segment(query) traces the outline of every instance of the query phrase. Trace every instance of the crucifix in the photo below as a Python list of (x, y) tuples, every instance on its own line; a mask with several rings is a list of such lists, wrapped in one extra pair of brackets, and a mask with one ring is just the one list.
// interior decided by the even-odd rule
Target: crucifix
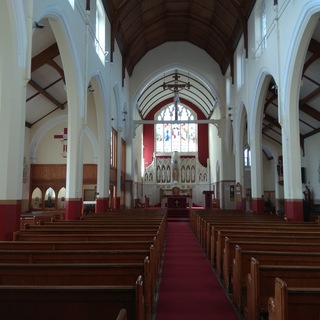
[(67, 145), (68, 133), (68, 129), (66, 128), (64, 128), (64, 130), (63, 134), (58, 135), (54, 135), (55, 140), (56, 139), (60, 139), (62, 143), (63, 147), (62, 155), (65, 159), (67, 156)]
[(178, 75), (178, 71), (176, 70), (174, 76), (173, 74), (174, 83), (168, 83), (164, 82), (162, 86), (164, 90), (167, 90), (168, 89), (174, 93), (174, 99), (173, 97), (174, 105), (174, 113), (175, 121), (179, 120), (178, 119), (178, 105), (180, 101), (179, 96), (179, 92), (185, 88), (190, 89), (191, 85), (189, 81), (189, 79), (187, 83), (182, 81), (179, 82), (180, 75)]
[(174, 202), (175, 207), (180, 207), (180, 202), (177, 198)]

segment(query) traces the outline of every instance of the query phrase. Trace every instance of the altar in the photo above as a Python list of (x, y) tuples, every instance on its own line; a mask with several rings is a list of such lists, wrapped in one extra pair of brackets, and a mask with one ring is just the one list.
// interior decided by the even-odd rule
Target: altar
[(180, 209), (186, 209), (187, 207), (191, 208), (192, 204), (192, 196), (190, 195), (163, 195), (162, 198), (161, 204), (161, 208), (165, 208), (165, 207), (169, 208)]
[[(151, 203), (160, 203), (162, 208), (166, 208), (168, 205), (168, 197), (179, 196), (185, 196), (185, 199), (174, 199), (180, 201), (179, 206), (189, 207), (191, 208), (194, 203), (201, 206), (204, 206), (204, 198), (202, 192), (205, 190), (210, 190), (209, 159), (207, 162), (207, 168), (200, 163), (196, 153), (185, 155), (187, 154), (182, 155), (178, 152), (174, 151), (171, 155), (165, 156), (161, 155), (159, 156), (155, 155), (151, 164), (145, 170), (144, 176), (145, 194), (150, 200)], [(169, 206), (174, 203), (169, 200)]]

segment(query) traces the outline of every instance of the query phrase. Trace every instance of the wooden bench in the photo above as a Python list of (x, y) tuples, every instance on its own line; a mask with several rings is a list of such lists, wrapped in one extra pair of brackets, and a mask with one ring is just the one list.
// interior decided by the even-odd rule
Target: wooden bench
[[(142, 256), (146, 251), (133, 253), (129, 248), (134, 248), (138, 245), (145, 245), (149, 240), (153, 241), (148, 253), (150, 258), (144, 271), (144, 285), (146, 314), (149, 318), (156, 289), (156, 282), (160, 267), (160, 260), (164, 243), (167, 219), (165, 210), (155, 211), (150, 211), (146, 213), (136, 212), (118, 212), (114, 214), (99, 215), (77, 221), (48, 221), (34, 226), (26, 224), (26, 230), (20, 231), (15, 234), (15, 248), (19, 247), (24, 242), (29, 244), (23, 250), (32, 246), (37, 249), (33, 252), (9, 252), (8, 247), (1, 251), (1, 246), (6, 247), (6, 243), (0, 243), (0, 257), (5, 264), (13, 266), (9, 261), (18, 261), (23, 266), (22, 261), (30, 262), (30, 267), (26, 267), (23, 272), (30, 271), (34, 261), (46, 268), (47, 263), (51, 263), (51, 268), (47, 269), (46, 276), (56, 285), (68, 286), (73, 285), (71, 280), (66, 277), (65, 271), (61, 271), (62, 265), (71, 264), (78, 267), (83, 266), (89, 262), (91, 267), (97, 264), (107, 264), (111, 269), (111, 261), (115, 268), (119, 268), (123, 271), (121, 283), (113, 283), (117, 277), (116, 273), (107, 280), (105, 274), (103, 285), (123, 285), (122, 283), (128, 276), (132, 276), (132, 270), (123, 265), (131, 265), (143, 260)], [(39, 246), (50, 245), (50, 241), (55, 245), (48, 250), (65, 250), (63, 251), (39, 251)], [(49, 285), (38, 272), (37, 277), (42, 285)], [(9, 277), (4, 268), (0, 266), (1, 279), (4, 279), (4, 274)], [(19, 282), (26, 277), (21, 274), (20, 267), (14, 267), (15, 270), (19, 269)], [(86, 252), (83, 245), (87, 246), (86, 242), (93, 243)], [(125, 248), (127, 253), (113, 250), (117, 248)], [(69, 271), (69, 277), (79, 279), (74, 273)], [(58, 278), (51, 273), (53, 269), (60, 274)], [(112, 251), (106, 252), (106, 245)], [(33, 274), (28, 274), (27, 278), (32, 278)], [(92, 275), (90, 275), (90, 286), (92, 283)], [(53, 279), (59, 279), (57, 285)], [(56, 243), (63, 243), (64, 247)], [(76, 285), (83, 285), (81, 281)], [(102, 283), (99, 276), (99, 285)], [(101, 248), (98, 253), (97, 246)], [(88, 278), (86, 271), (84, 276)], [(63, 241), (67, 239), (73, 241)], [(17, 284), (26, 284), (22, 282)]]
[(73, 250), (55, 251), (49, 250), (45, 251), (41, 250), (0, 250), (0, 263), (35, 263), (46, 264), (53, 263), (51, 264), (64, 263), (116, 263), (143, 262), (146, 256), (150, 256), (153, 248), (152, 244), (150, 250), (127, 250), (123, 249), (119, 250)]
[(275, 215), (258, 215), (248, 214), (241, 212), (233, 212), (225, 211), (217, 213), (212, 211), (209, 213), (205, 213), (198, 211), (194, 219), (190, 222), (195, 233), (201, 245), (204, 249), (209, 251), (212, 227), (223, 226), (231, 226), (232, 224), (236, 226), (239, 224), (249, 224), (258, 223), (265, 220), (268, 224), (273, 223), (279, 224), (280, 223), (285, 223), (284, 220)]
[(136, 235), (154, 237), (157, 233), (158, 229), (156, 228), (151, 229), (145, 228), (116, 228), (94, 229), (79, 227), (73, 228), (69, 228), (63, 227), (59, 228), (29, 229), (17, 231), (14, 234), (14, 240), (19, 240), (19, 237), (26, 236), (43, 234), (47, 235), (52, 234), (83, 234), (110, 235)]
[(21, 286), (0, 286), (0, 311), (2, 319), (9, 319), (16, 320), (20, 319), (47, 320), (68, 320), (72, 319), (83, 320), (142, 320), (146, 320), (143, 299), (143, 284), (142, 277), (138, 277), (135, 285), (127, 286)]
[(313, 320), (319, 320), (320, 316), (320, 288), (296, 288), (288, 287), (285, 282), (279, 278), (275, 279), (274, 293), (274, 297), (270, 297), (268, 302), (268, 306), (269, 320), (306, 320), (304, 319)]
[(118, 316), (117, 316), (116, 320), (125, 320), (129, 319), (127, 317), (127, 310), (125, 309), (121, 309), (119, 312)]
[(32, 232), (18, 231), (14, 233), (14, 237), (13, 241), (52, 241), (56, 242), (61, 241), (121, 241), (119, 240), (126, 241), (130, 240), (135, 241), (146, 241), (152, 239), (157, 235), (155, 233), (143, 235), (138, 234), (122, 233), (108, 234), (95, 232), (89, 233), (85, 232), (67, 233), (50, 233)]
[(211, 243), (210, 247), (211, 249), (211, 253), (209, 258), (215, 267), (216, 252), (217, 248), (218, 232), (223, 231), (227, 234), (229, 231), (233, 232), (237, 230), (245, 232), (249, 234), (252, 233), (256, 233), (260, 232), (265, 234), (266, 233), (273, 235), (277, 237), (280, 233), (288, 235), (302, 235), (307, 236), (307, 235), (311, 236), (315, 235), (319, 237), (320, 235), (320, 225), (314, 226), (312, 228), (305, 225), (286, 224), (266, 225), (268, 224), (260, 225), (253, 225), (249, 226), (244, 224), (239, 223), (238, 226), (221, 228), (217, 227), (212, 227)]
[(286, 282), (289, 287), (299, 287), (320, 288), (320, 264), (318, 260), (318, 266), (302, 265), (300, 261), (294, 261), (290, 264), (284, 265), (266, 265), (260, 264), (258, 260), (252, 257), (251, 264), (251, 270), (248, 275), (247, 284), (247, 291), (246, 312), (248, 320), (259, 320), (264, 315), (268, 315), (268, 298), (273, 295), (274, 289), (274, 278), (279, 277)]
[[(230, 279), (233, 272), (234, 268), (244, 268), (243, 263), (247, 263), (246, 267), (250, 265), (250, 257), (248, 261), (244, 261), (242, 256), (242, 262), (239, 260), (233, 261), (236, 255), (236, 248), (240, 246), (242, 250), (261, 251), (282, 251), (286, 252), (297, 251), (320, 252), (320, 243), (312, 243), (304, 242), (304, 239), (298, 240), (297, 237), (295, 242), (288, 242), (286, 238), (275, 237), (266, 241), (258, 241), (252, 241), (230, 240), (227, 236), (225, 239), (225, 245), (223, 255), (223, 266), (222, 270), (223, 276), (223, 282), (225, 287), (227, 291), (230, 291)], [(243, 269), (246, 275), (248, 269)], [(233, 282), (237, 281), (236, 278)], [(242, 272), (238, 273), (241, 274)]]
[(232, 295), (235, 306), (240, 310), (242, 310), (245, 303), (243, 302), (247, 295), (247, 277), (251, 270), (251, 261), (252, 256), (262, 264), (275, 265), (286, 265), (293, 264), (303, 266), (320, 266), (320, 254), (319, 250), (312, 252), (302, 249), (299, 251), (292, 251), (279, 250), (282, 248), (273, 248), (269, 251), (263, 250), (245, 250), (238, 246), (237, 246), (233, 265), (234, 264), (232, 276), (232, 280), (233, 286), (232, 291)]
[[(207, 254), (210, 255), (210, 250), (212, 234), (216, 228), (220, 229), (229, 227), (236, 230), (241, 226), (247, 224), (248, 226), (255, 225), (259, 228), (260, 227), (275, 225), (291, 225), (309, 227), (315, 227), (319, 229), (319, 224), (313, 222), (309, 223), (304, 222), (300, 223), (289, 223), (275, 215), (266, 214), (256, 215), (234, 211), (236, 212), (228, 211), (227, 212), (213, 211), (209, 212), (195, 211), (189, 215), (194, 217), (190, 219), (190, 223), (202, 247)], [(214, 244), (216, 240), (215, 235), (212, 236), (215, 238)]]
[(21, 214), (20, 221), (20, 228), (23, 229), (26, 223), (35, 225), (38, 224), (43, 221), (47, 221), (49, 222), (53, 220), (57, 220), (56, 221), (65, 219), (64, 218), (64, 212), (51, 212), (47, 211), (49, 212), (36, 212)]
[(37, 250), (33, 251), (27, 250), (0, 250), (0, 264), (6, 264), (20, 263), (24, 264), (28, 263), (35, 264), (49, 264), (92, 263), (96, 264), (101, 263), (103, 264), (108, 263), (142, 263), (146, 257), (149, 257), (150, 290), (155, 293), (158, 275), (157, 260), (154, 253), (153, 246), (152, 244), (149, 250), (75, 250), (53, 251), (43, 251)]
[(255, 230), (245, 231), (240, 230), (224, 232), (226, 231), (218, 231), (218, 236), (216, 248), (215, 263), (217, 273), (220, 275), (222, 271), (223, 254), (225, 245), (225, 240), (226, 236), (230, 241), (264, 241), (268, 242), (272, 241), (295, 242), (316, 243), (320, 243), (320, 234), (307, 232), (308, 233), (300, 232), (296, 232), (288, 231), (284, 230), (270, 233), (269, 231), (253, 231)]
[(229, 217), (229, 219), (224, 218), (223, 220), (213, 221), (204, 221), (201, 233), (202, 240), (201, 241), (203, 247), (206, 248), (205, 252), (210, 252), (211, 240), (213, 236), (215, 241), (216, 241), (217, 234), (216, 234), (218, 230), (229, 229), (238, 230), (238, 226), (242, 228), (247, 226), (250, 227), (258, 226), (256, 227), (261, 228), (268, 226), (272, 227), (270, 226), (288, 225), (288, 223), (282, 220), (278, 219), (274, 219), (266, 218), (263, 216), (245, 216), (241, 217), (236, 217), (238, 218)]
[(124, 240), (116, 241), (55, 241), (45, 241), (41, 242), (37, 241), (0, 241), (0, 250), (124, 250), (122, 249), (131, 250), (148, 250), (152, 244), (155, 244), (157, 240), (156, 238), (145, 241)]
[(138, 276), (142, 276), (143, 286), (144, 307), (147, 315), (151, 315), (151, 308), (153, 301), (154, 289), (150, 275), (149, 260), (148, 257), (141, 263), (119, 263), (97, 264), (89, 264), (85, 263), (81, 264), (19, 264), (0, 264), (0, 286), (16, 285), (23, 286), (113, 286), (134, 286)]

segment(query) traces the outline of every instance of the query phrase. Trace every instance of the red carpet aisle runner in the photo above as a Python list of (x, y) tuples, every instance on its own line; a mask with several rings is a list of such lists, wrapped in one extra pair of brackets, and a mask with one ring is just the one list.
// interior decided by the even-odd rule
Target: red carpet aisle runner
[(239, 319), (224, 291), (213, 272), (190, 227), (188, 222), (168, 222), (168, 228), (167, 241), (165, 250), (156, 316), (156, 320), (218, 320), (234, 320)]

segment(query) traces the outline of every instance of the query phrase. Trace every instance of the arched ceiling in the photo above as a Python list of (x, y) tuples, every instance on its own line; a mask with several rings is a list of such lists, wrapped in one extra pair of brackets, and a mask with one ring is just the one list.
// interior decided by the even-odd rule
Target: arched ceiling
[(217, 104), (217, 98), (214, 94), (213, 90), (194, 74), (180, 69), (173, 69), (156, 77), (148, 84), (143, 88), (139, 94), (139, 97), (137, 101), (137, 106), (141, 119), (145, 119), (146, 115), (155, 107), (168, 99), (174, 102), (175, 92), (176, 90), (180, 100), (184, 99), (190, 102), (199, 108), (207, 119), (210, 119)]
[(123, 64), (131, 77), (135, 66), (144, 56), (147, 52), (166, 42), (175, 41), (187, 41), (207, 52), (219, 65), (224, 75), (229, 65), (233, 65), (232, 58), (240, 37), (244, 35), (245, 48), (247, 49), (247, 22), (256, 0), (102, 0), (109, 19), (111, 23), (111, 61), (114, 49), (114, 45), (116, 40), (123, 57)]
[[(247, 32), (238, 26), (246, 26), (242, 21), (242, 17), (246, 17), (255, 2), (254, 0), (187, 0), (103, 0), (112, 24), (112, 35), (115, 42), (117, 40), (124, 55), (124, 62), (133, 71), (134, 65), (151, 49), (167, 41), (188, 41), (205, 50), (218, 62), (223, 71), (229, 65), (225, 60), (231, 61), (227, 54), (222, 54), (223, 48), (236, 45), (238, 32)], [(26, 114), (26, 127), (31, 128), (40, 121), (68, 106), (63, 67), (58, 47), (48, 19), (41, 19), (41, 23), (45, 28), (35, 29), (33, 35), (31, 77), (27, 87)], [(300, 99), (299, 111), (300, 121), (300, 140), (302, 148), (306, 138), (320, 132), (320, 23), (318, 23), (310, 41), (303, 70), (301, 86), (299, 95)], [(191, 88), (183, 90), (179, 93), (180, 97), (202, 106), (203, 113), (208, 117), (215, 106), (215, 97), (209, 94), (205, 85), (194, 75), (179, 69), (180, 81), (186, 83), (190, 80)], [(271, 80), (266, 96), (265, 102), (262, 135), (281, 145), (281, 127), (278, 120), (278, 98), (276, 85)], [(157, 101), (163, 101), (173, 93), (162, 89), (163, 80), (169, 83), (176, 70), (171, 71), (155, 78), (142, 90), (142, 94), (138, 101), (139, 107), (142, 117), (149, 111), (150, 105), (155, 106)], [(223, 20), (228, 21), (230, 15), (234, 17), (232, 25), (235, 31), (231, 32), (217, 16), (224, 16), (225, 10), (230, 11)], [(201, 21), (202, 28), (207, 22), (206, 36), (210, 41), (202, 42), (204, 29), (197, 29), (197, 25)], [(213, 40), (217, 38), (225, 39), (226, 45)], [(153, 20), (158, 27), (158, 32), (151, 27)], [(199, 33), (199, 38), (193, 36), (196, 29)], [(216, 47), (217, 51), (210, 51), (211, 45)], [(215, 29), (218, 35), (213, 35)], [(238, 12), (235, 8), (241, 8)], [(223, 37), (220, 32), (225, 33)]]

